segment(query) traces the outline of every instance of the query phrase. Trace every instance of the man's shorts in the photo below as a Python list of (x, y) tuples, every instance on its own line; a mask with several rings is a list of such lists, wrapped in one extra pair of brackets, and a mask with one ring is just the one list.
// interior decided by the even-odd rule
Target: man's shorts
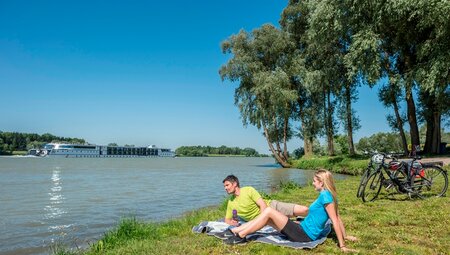
[(269, 206), (274, 209), (278, 211), (287, 216), (293, 216), (294, 214), (294, 206), (297, 204), (281, 202), (276, 200), (272, 200)]

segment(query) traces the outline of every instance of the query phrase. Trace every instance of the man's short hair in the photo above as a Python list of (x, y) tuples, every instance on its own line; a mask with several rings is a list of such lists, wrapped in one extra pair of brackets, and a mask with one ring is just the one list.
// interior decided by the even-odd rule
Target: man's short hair
[(232, 175), (228, 175), (223, 181), (224, 184), (225, 181), (229, 181), (231, 183), (237, 183), (237, 186), (240, 187), (239, 180), (236, 176)]

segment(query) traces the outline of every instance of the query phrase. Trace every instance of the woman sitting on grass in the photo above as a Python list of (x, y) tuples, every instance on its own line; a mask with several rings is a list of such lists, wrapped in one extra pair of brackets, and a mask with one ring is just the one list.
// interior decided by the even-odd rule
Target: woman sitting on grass
[(324, 230), (327, 220), (331, 219), (335, 231), (338, 239), (340, 249), (345, 252), (356, 252), (356, 250), (350, 249), (345, 246), (345, 240), (355, 241), (357, 238), (352, 236), (346, 235), (344, 225), (338, 212), (337, 194), (332, 175), (328, 170), (319, 170), (314, 174), (313, 185), (315, 190), (319, 192), (319, 197), (313, 202), (309, 208), (309, 212), (306, 218), (299, 224), (292, 221), (287, 217), (279, 212), (269, 207), (264, 210), (258, 217), (251, 221), (240, 226), (226, 231), (230, 231), (234, 234), (224, 242), (228, 244), (237, 244), (246, 242), (246, 236), (257, 231), (266, 225), (270, 225), (288, 237), (289, 240), (296, 242), (310, 242), (318, 239)]

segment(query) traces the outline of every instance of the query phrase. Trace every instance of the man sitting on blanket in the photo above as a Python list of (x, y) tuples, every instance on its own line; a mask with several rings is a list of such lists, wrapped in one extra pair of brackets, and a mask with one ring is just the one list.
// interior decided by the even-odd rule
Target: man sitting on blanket
[(258, 216), (265, 208), (270, 207), (280, 212), (288, 217), (301, 216), (305, 217), (308, 213), (308, 207), (296, 204), (280, 202), (275, 200), (264, 200), (258, 192), (253, 187), (249, 186), (243, 187), (241, 188), (237, 177), (233, 175), (228, 175), (223, 181), (224, 188), (227, 193), (231, 195), (227, 205), (227, 208), (225, 218), (225, 223), (234, 226), (238, 226), (239, 222), (233, 218), (233, 210), (236, 210), (240, 221), (244, 221), (246, 222), (252, 220)]

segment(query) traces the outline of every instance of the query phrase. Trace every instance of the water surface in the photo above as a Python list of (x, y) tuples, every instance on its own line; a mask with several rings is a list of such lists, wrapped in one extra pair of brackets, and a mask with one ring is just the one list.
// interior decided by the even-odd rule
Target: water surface
[(160, 221), (176, 217), (187, 211), (211, 205), (218, 205), (226, 196), (221, 183), (227, 174), (234, 174), (239, 177), (242, 186), (250, 185), (261, 191), (269, 192), (281, 182), (292, 180), (300, 184), (305, 184), (311, 180), (313, 171), (304, 171), (296, 169), (282, 169), (270, 158), (239, 158), (235, 157), (193, 158), (40, 158), (18, 157), (0, 157), (0, 254), (47, 254), (52, 244), (62, 242), (72, 247), (79, 246), (83, 247), (99, 238), (109, 229), (115, 226), (121, 218), (131, 216), (150, 221)]

